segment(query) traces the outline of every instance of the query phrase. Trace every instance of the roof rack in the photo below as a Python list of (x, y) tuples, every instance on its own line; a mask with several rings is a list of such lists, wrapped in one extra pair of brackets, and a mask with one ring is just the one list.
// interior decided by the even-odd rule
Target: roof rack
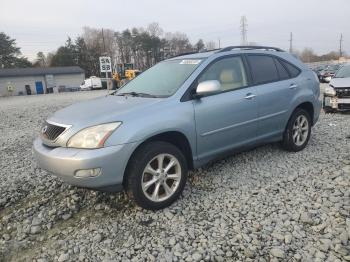
[(170, 57), (170, 58), (174, 58), (187, 55), (195, 54), (200, 53), (196, 51), (194, 52), (187, 52), (178, 54)]
[(232, 49), (237, 49), (252, 50), (256, 49), (267, 50), (271, 50), (280, 52), (284, 52), (284, 50), (280, 49), (280, 48), (264, 46), (231, 46), (224, 48), (217, 52), (220, 52), (218, 53), (234, 50)]
[(221, 49), (219, 48), (217, 49), (212, 49), (208, 50), (206, 49), (199, 51), (187, 52), (178, 54), (171, 57), (169, 58), (174, 58), (187, 55), (196, 54), (204, 53), (209, 52), (220, 51)]

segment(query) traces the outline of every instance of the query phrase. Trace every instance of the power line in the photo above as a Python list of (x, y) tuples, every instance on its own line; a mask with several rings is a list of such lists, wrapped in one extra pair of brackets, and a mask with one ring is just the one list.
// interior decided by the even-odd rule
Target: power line
[(289, 39), (290, 44), (289, 49), (289, 53), (292, 53), (293, 51), (293, 34), (291, 31), (290, 36), (290, 41)]
[(246, 45), (248, 44), (247, 37), (247, 26), (248, 28), (247, 20), (245, 16), (242, 16), (241, 19), (240, 23), (241, 33), (241, 45)]

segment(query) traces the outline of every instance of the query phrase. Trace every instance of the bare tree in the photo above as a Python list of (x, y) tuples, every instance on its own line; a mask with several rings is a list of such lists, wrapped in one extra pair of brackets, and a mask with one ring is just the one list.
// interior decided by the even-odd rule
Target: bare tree
[(216, 44), (215, 41), (209, 41), (204, 45), (206, 45), (206, 49), (209, 50), (213, 50), (216, 48)]
[(199, 39), (197, 43), (195, 45), (196, 51), (198, 52), (202, 51), (205, 47), (205, 45), (202, 39)]
[(46, 62), (48, 66), (51, 65), (52, 59), (54, 56), (54, 52), (49, 52), (48, 54), (47, 52), (46, 58)]
[(186, 34), (178, 32), (174, 33), (166, 33), (165, 35), (165, 39), (168, 43), (169, 51), (171, 55), (175, 55), (188, 52), (193, 51), (193, 48)]
[(35, 61), (33, 65), (33, 66), (38, 67), (46, 67), (48, 66), (47, 59), (44, 53), (40, 51), (40, 52), (37, 53), (37, 56)]
[(151, 36), (157, 37), (161, 37), (162, 36), (164, 32), (162, 28), (160, 27), (158, 23), (154, 22), (152, 23), (147, 26), (147, 30)]
[(306, 48), (301, 52), (300, 57), (300, 59), (304, 62), (308, 62), (308, 63), (316, 61), (315, 60), (316, 54), (314, 52), (312, 48)]

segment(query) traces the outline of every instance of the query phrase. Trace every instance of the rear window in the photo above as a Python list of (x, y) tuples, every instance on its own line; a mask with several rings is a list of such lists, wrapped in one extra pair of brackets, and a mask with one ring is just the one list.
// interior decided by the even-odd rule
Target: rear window
[(281, 80), (284, 80), (290, 78), (288, 71), (286, 69), (281, 63), (279, 59), (275, 59), (277, 69)]
[(279, 80), (279, 78), (276, 66), (273, 58), (269, 56), (259, 55), (248, 55), (248, 60), (251, 70), (253, 78), (254, 84), (260, 84), (277, 81)]
[(295, 66), (285, 61), (281, 61), (285, 67), (286, 67), (290, 74), (291, 78), (293, 78), (297, 77), (300, 73), (300, 69), (299, 69)]

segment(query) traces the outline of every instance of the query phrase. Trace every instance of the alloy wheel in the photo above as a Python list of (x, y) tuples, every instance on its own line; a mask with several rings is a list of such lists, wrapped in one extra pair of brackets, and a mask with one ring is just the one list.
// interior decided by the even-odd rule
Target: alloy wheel
[(303, 115), (299, 115), (296, 119), (293, 125), (293, 140), (294, 144), (298, 146), (302, 146), (306, 141), (308, 137), (309, 129), (309, 123), (307, 118)]
[(168, 199), (175, 193), (179, 186), (182, 174), (180, 163), (176, 157), (170, 154), (159, 154), (149, 161), (144, 170), (142, 176), (142, 180), (141, 180), (143, 192), (148, 199), (155, 202), (160, 202)]

